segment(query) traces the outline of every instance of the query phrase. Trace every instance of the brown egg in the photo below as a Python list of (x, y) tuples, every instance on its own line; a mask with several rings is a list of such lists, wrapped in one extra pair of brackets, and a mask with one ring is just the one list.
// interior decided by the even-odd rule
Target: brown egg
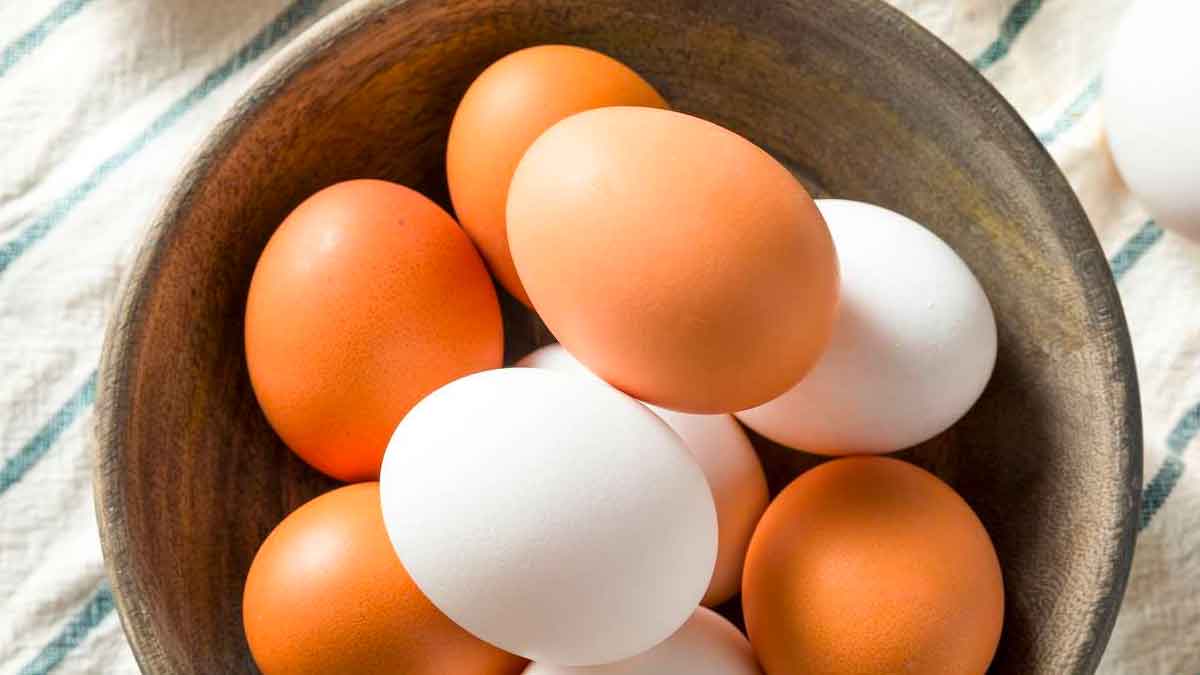
[(830, 461), (800, 476), (775, 499), (760, 522), (749, 548), (743, 583), (743, 609), (751, 642), (768, 675), (803, 673), (859, 675), (910, 673), (925, 675), (980, 675), (985, 673), (998, 645), (1003, 620), (1004, 598), (1000, 566), (988, 534), (974, 512), (949, 486), (924, 470), (893, 458), (859, 457)]
[(656, 91), (636, 73), (613, 58), (592, 50), (567, 45), (544, 45), (516, 51), (491, 65), (474, 81), (462, 99), (452, 123), (447, 149), (447, 175), (456, 215), (482, 253), (495, 276), (511, 294), (526, 305), (530, 304), (510, 258), (505, 225), (505, 203), (514, 168), (527, 148), (547, 128), (570, 114), (603, 106), (622, 105), (668, 107)]
[(253, 657), (265, 675), (292, 675), (344, 673), (359, 675), (444, 675), (451, 672), (478, 675), (516, 675), (526, 662), (473, 637), (446, 617), (420, 592), (395, 555), (386, 534), (382, 518), (378, 483), (363, 483), (337, 489), (312, 500), (286, 517), (269, 535), (258, 552), (248, 573), (243, 600), (244, 627)]
[(384, 450), (399, 420), (426, 394), (461, 375), (501, 366), (504, 338), (496, 292), (483, 264), (467, 237), (447, 213), (422, 195), (402, 186), (374, 179), (343, 182), (320, 191), (296, 207), (270, 239), (257, 264), (249, 290), (245, 328), (246, 356), (254, 391), (271, 425), (293, 451), (314, 467), (340, 480), (353, 481), (377, 478)]
[(507, 209), (509, 242), (515, 264), (536, 310), (566, 349), (611, 384), (640, 399), (666, 408), (695, 413), (733, 412), (759, 405), (787, 391), (812, 367), (828, 341), (837, 304), (838, 269), (830, 233), (810, 196), (785, 167), (747, 140), (712, 123), (682, 113), (648, 108), (611, 107), (579, 113), (558, 123), (534, 142), (514, 173)]

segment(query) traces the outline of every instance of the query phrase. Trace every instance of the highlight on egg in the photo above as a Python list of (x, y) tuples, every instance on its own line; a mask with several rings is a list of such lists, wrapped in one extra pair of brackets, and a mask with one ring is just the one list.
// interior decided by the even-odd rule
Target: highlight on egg
[(837, 306), (838, 266), (828, 228), (808, 193), (786, 168), (748, 140), (711, 122), (678, 112), (648, 108), (610, 107), (581, 112), (557, 123), (539, 137), (521, 159), (511, 182), (507, 207), (508, 239), (514, 263), (535, 309), (561, 344), (602, 379), (640, 400), (684, 413), (728, 413), (759, 405), (782, 394), (806, 374), (827, 345)]
[[(681, 413), (651, 405), (647, 406), (679, 435), (703, 470), (712, 491), (717, 512), (719, 545), (713, 577), (702, 601), (705, 606), (714, 607), (728, 601), (740, 590), (742, 570), (751, 535), (768, 502), (768, 487), (761, 463), (751, 443), (736, 420), (731, 415), (697, 415)], [(599, 379), (560, 345), (554, 344), (540, 348), (520, 360), (516, 365), (542, 368)]]
[(436, 609), (416, 586), (392, 550), (383, 524), (378, 483), (359, 483), (321, 495), (288, 515), (263, 542), (249, 570), (242, 603), (245, 634), (256, 664), (265, 675), (326, 675), (333, 672), (360, 675), (444, 675), (448, 673), (470, 673), (478, 675), (517, 675), (526, 662), (473, 637)]
[(255, 267), (248, 294), (245, 318), (245, 353), (252, 387), (266, 418), (288, 447), (313, 467), (342, 481), (375, 480), (390, 435), (404, 414), (426, 394), (461, 375), (500, 366), (503, 355), (503, 328), (495, 290), (482, 262), (468, 238), (446, 212), (424, 196), (402, 185), (376, 180), (357, 180), (335, 184), (309, 197), (290, 214), (271, 237)]
[(513, 173), (524, 152), (543, 131), (562, 119), (578, 112), (613, 105), (667, 108), (667, 103), (647, 81), (621, 62), (595, 50), (569, 45), (540, 45), (513, 52), (493, 63), (474, 80), (461, 100), (452, 121), (446, 152), (447, 179), (456, 215), (481, 252), (499, 283), (522, 304), (531, 304), (509, 253), (505, 215), (506, 201)]
[(624, 659), (647, 650), (675, 632), (695, 610), (710, 583), (717, 552), (717, 514), (705, 475), (679, 437), (646, 407), (602, 384), (585, 378), (534, 368), (507, 368), (468, 375), (435, 391), (414, 407), (397, 428), (385, 456), (380, 480), (385, 525), (394, 550), (419, 587), (440, 610), (473, 634), (501, 648), (533, 660), (564, 665), (591, 665)]
[(821, 199), (816, 202), (832, 234), (840, 265), (840, 306), (828, 346), (809, 374), (781, 397), (736, 415), (753, 430), (781, 444), (814, 453), (832, 455), (884, 453), (917, 445), (946, 430), (968, 412), (984, 391), (996, 363), (998, 340), (994, 315), (985, 292), (967, 264), (940, 238), (908, 217), (878, 206), (849, 200)]

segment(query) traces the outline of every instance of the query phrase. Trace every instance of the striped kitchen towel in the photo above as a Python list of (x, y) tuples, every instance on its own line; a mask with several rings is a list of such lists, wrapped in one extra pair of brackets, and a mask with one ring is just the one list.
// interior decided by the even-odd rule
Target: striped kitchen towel
[[(116, 290), (145, 226), (190, 151), (245, 87), (264, 58), (345, 0), (31, 0), (0, 3), (0, 675), (39, 675), (50, 672), (133, 673), (137, 670), (122, 635), (101, 565), (90, 486), (91, 417), (101, 336)], [(1108, 253), (1129, 318), (1144, 398), (1146, 495), (1140, 540), (1124, 608), (1101, 670), (1105, 673), (1192, 674), (1200, 672), (1200, 467), (1200, 440), (1200, 247), (1160, 229), (1125, 189), (1105, 150), (1099, 97), (1102, 60), (1118, 19), (1131, 0), (891, 0), (969, 59), (1008, 97), (1046, 144), (1074, 185)]]

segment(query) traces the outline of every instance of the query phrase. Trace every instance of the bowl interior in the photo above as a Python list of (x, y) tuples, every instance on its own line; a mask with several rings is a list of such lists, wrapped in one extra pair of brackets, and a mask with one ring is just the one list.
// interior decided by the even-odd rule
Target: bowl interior
[[(1067, 183), (1013, 112), (983, 80), (935, 39), (892, 10), (870, 0), (787, 0), (746, 3), (688, 0), (642, 3), (631, 0), (362, 0), (328, 19), (276, 57), (193, 162), (154, 228), (127, 285), (107, 343), (102, 371), (97, 498), (105, 551), (125, 628), (146, 672), (255, 672), (240, 624), (242, 581), (259, 543), (288, 511), (334, 485), (295, 459), (272, 432), (256, 405), (243, 362), (242, 327), (245, 294), (256, 258), (278, 222), (305, 196), (340, 179), (376, 177), (408, 184), (448, 206), (443, 168), (444, 143), (455, 104), (475, 75), (499, 56), (527, 45), (560, 42), (592, 47), (620, 58), (650, 80), (676, 107), (732, 128), (770, 151), (820, 193), (879, 203), (923, 222), (954, 247), (978, 275), (993, 304), (999, 325), (999, 357), (993, 381), (971, 413), (948, 433), (901, 455), (943, 476), (976, 509), (995, 541), (1006, 575), (1007, 617), (993, 673), (1091, 673), (1099, 659), (1120, 601), (1131, 553), (1141, 465), (1135, 378), (1121, 309), (1102, 253)], [(755, 438), (775, 491), (819, 460)], [(533, 317), (506, 299), (508, 356), (515, 359), (550, 338)]]

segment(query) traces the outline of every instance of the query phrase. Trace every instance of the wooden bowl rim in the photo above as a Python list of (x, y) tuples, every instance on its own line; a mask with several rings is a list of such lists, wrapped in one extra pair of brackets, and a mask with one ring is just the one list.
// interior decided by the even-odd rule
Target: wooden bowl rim
[[(155, 630), (149, 605), (138, 594), (131, 568), (116, 563), (125, 558), (133, 535), (121, 506), (122, 478), (119, 468), (119, 448), (127, 429), (131, 384), (127, 376), (138, 355), (137, 337), (145, 320), (143, 312), (148, 293), (161, 273), (160, 254), (177, 234), (177, 224), (191, 207), (197, 191), (220, 159), (261, 111), (263, 104), (286, 86), (299, 73), (322, 59), (337, 41), (352, 35), (379, 16), (408, 4), (410, 0), (352, 0), (309, 27), (265, 63), (244, 92), (197, 148), (155, 217), (124, 280), (105, 337), (100, 362), (94, 431), (96, 440), (93, 475), (95, 508), (105, 566), (123, 629), (142, 672), (169, 672), (169, 659)], [(1019, 152), (1024, 163), (1046, 182), (1038, 192), (1048, 201), (1061, 200), (1058, 210), (1070, 216), (1056, 221), (1055, 233), (1062, 240), (1083, 288), (1091, 289), (1086, 304), (1094, 324), (1110, 336), (1104, 361), (1113, 375), (1113, 398), (1119, 405), (1112, 417), (1113, 436), (1119, 440), (1119, 467), (1125, 479), (1116, 498), (1124, 507), (1119, 544), (1100, 583), (1109, 589), (1109, 598), (1080, 629), (1089, 636), (1083, 668), (1093, 672), (1113, 629), (1131, 567), (1142, 491), (1142, 431), (1139, 392), (1131, 342), (1117, 288), (1099, 241), (1072, 188), (1050, 155), (1016, 111), (979, 72), (941, 40), (895, 8), (877, 0), (840, 0), (847, 10), (904, 38), (915, 54), (979, 104), (975, 109), (1007, 142), (1006, 152)]]

